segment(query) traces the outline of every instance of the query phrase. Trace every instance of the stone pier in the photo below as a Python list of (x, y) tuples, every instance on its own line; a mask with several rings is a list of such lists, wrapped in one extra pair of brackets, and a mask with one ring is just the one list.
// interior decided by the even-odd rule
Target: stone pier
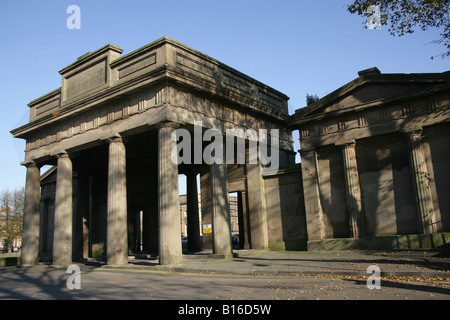
[(59, 265), (70, 265), (72, 261), (72, 196), (72, 182), (73, 178), (72, 163), (69, 155), (65, 152), (57, 154), (57, 174), (55, 200), (54, 226), (53, 249), (53, 263)]
[(157, 126), (158, 130), (158, 193), (159, 215), (159, 263), (163, 265), (182, 264), (182, 248), (180, 228), (180, 216), (179, 211), (180, 209), (178, 187), (178, 168), (176, 163), (172, 161), (171, 152), (175, 146), (175, 142), (171, 140), (172, 133), (179, 125), (169, 122)]

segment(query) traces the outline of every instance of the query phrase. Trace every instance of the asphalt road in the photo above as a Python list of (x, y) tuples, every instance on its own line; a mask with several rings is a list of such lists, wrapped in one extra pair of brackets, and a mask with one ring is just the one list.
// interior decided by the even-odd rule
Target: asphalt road
[(314, 277), (296, 276), (268, 276), (208, 275), (133, 270), (129, 271), (115, 270), (103, 270), (91, 267), (82, 267), (79, 277), (79, 289), (69, 289), (67, 285), (69, 278), (69, 286), (75, 286), (75, 273), (66, 273), (66, 269), (24, 268), (6, 268), (0, 271), (0, 299), (28, 300), (32, 299), (45, 300), (150, 300), (154, 299), (169, 300), (271, 300), (400, 300), (450, 300), (450, 281), (413, 278), (395, 279), (381, 279), (380, 289), (368, 289), (366, 278), (354, 277), (318, 276)]

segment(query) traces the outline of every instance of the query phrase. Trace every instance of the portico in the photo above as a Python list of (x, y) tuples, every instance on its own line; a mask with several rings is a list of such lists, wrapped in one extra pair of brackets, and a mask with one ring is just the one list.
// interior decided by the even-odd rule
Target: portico
[(447, 239), (450, 228), (450, 208), (448, 199), (449, 175), (448, 166), (450, 162), (449, 135), (450, 129), (449, 88), (450, 72), (415, 74), (383, 74), (375, 67), (358, 72), (357, 78), (310, 105), (295, 112), (288, 121), (293, 129), (299, 130), (302, 177), (308, 235), (308, 248), (312, 250), (327, 249), (331, 242), (336, 247), (343, 243), (342, 248), (422, 248), (442, 245), (437, 239)]
[[(12, 131), (14, 137), (26, 139), (25, 164), (27, 168), (23, 247), (23, 264), (36, 264), (47, 252), (53, 264), (64, 265), (89, 256), (104, 256), (108, 265), (128, 264), (128, 255), (136, 252), (141, 231), (144, 251), (157, 253), (160, 264), (178, 264), (182, 262), (179, 204), (178, 175), (183, 173), (188, 176), (189, 231), (192, 235), (190, 248), (198, 248), (200, 236), (195, 217), (197, 192), (202, 193), (202, 222), (212, 225), (211, 233), (203, 232), (204, 247), (212, 249), (214, 253), (228, 257), (232, 255), (231, 235), (228, 193), (236, 190), (248, 205), (245, 210), (247, 247), (263, 248), (268, 246), (268, 240), (261, 172), (262, 164), (212, 163), (178, 164), (172, 161), (171, 153), (176, 144), (172, 138), (174, 130), (180, 127), (193, 133), (195, 122), (202, 122), (203, 130), (216, 129), (224, 134), (227, 129), (279, 129), (280, 165), (293, 163), (291, 134), (283, 122), (288, 117), (287, 96), (219, 62), (174, 40), (164, 37), (121, 57), (121, 48), (110, 44), (80, 57), (77, 61), (61, 70), (62, 84), (60, 88), (30, 102), (30, 123)], [(56, 175), (54, 189), (42, 189), (39, 198), (39, 168), (45, 165), (55, 165)], [(142, 230), (136, 219), (136, 214), (143, 214)], [(195, 178), (199, 173), (201, 182), (199, 191)], [(207, 143), (203, 142), (201, 153)]]

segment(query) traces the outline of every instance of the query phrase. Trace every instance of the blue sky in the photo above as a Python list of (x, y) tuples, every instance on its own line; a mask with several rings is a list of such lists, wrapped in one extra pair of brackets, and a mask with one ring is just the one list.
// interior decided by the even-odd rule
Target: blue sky
[[(0, 114), (3, 124), (0, 130), (0, 145), (2, 152), (0, 159), (0, 190), (18, 188), (25, 184), (25, 168), (19, 165), (24, 158), (24, 142), (11, 138), (10, 130), (28, 122), (28, 102), (59, 87), (62, 83), (58, 71), (89, 51), (93, 51), (108, 43), (112, 43), (122, 48), (126, 54), (163, 36), (168, 36), (218, 60), (290, 96), (289, 109), (291, 114), (297, 109), (305, 106), (305, 97), (308, 92), (322, 97), (357, 77), (357, 71), (376, 66), (384, 73), (402, 73), (441, 72), (450, 70), (450, 59), (429, 59), (443, 52), (444, 48), (431, 42), (439, 38), (437, 30), (422, 31), (400, 38), (389, 35), (386, 27), (376, 30), (363, 29), (365, 19), (346, 12), (346, 7), (352, 0), (319, 0), (315, 1), (285, 0), (138, 0), (123, 1), (107, 0), (70, 1), (62, 0), (44, 1), (0, 0), (0, 37), (1, 41), (0, 60)], [(69, 5), (78, 5), (81, 10), (81, 29), (69, 30), (65, 24), (70, 15), (66, 11)], [(295, 134), (295, 149), (300, 148)]]

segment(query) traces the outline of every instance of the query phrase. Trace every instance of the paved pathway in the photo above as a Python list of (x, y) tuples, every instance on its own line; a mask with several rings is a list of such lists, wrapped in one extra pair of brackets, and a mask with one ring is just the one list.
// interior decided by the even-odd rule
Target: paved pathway
[[(179, 266), (159, 266), (156, 259), (131, 259), (128, 266), (119, 268), (137, 269), (142, 268), (154, 270), (197, 273), (236, 274), (271, 274), (310, 275), (335, 275), (368, 276), (367, 267), (374, 265), (380, 269), (382, 277), (400, 276), (411, 277), (437, 277), (450, 278), (450, 252), (428, 251), (333, 251), (307, 252), (288, 252), (241, 250), (235, 250), (235, 258), (230, 260), (207, 258), (207, 253), (184, 255), (183, 264)], [(105, 265), (101, 268), (117, 268)]]
[[(292, 300), (341, 299), (435, 299), (446, 300), (450, 299), (450, 261), (449, 252), (425, 251), (398, 251), (394, 252), (364, 251), (292, 252), (279, 252), (244, 250), (237, 252), (233, 260), (210, 258), (206, 252), (185, 255), (183, 264), (178, 266), (159, 266), (155, 258), (143, 259), (130, 258), (128, 265), (119, 267), (109, 266), (101, 262), (92, 262), (80, 264), (81, 290), (70, 290), (66, 284), (70, 276), (65, 268), (48, 265), (41, 265), (30, 267), (0, 267), (0, 299), (67, 299), (98, 299), (141, 300), (146, 299), (207, 300), (250, 299), (268, 300), (277, 299)], [(373, 273), (367, 273), (367, 267), (376, 265), (381, 272), (380, 289), (370, 290), (367, 279)], [(178, 305), (169, 305), (173, 312)]]

